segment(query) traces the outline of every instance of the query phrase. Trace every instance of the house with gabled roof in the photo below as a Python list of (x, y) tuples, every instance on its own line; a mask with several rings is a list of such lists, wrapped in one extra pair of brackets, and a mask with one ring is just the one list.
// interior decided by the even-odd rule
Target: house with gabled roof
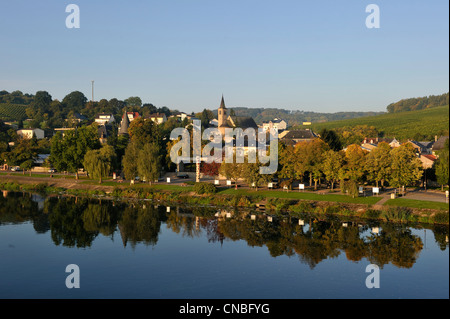
[(291, 130), (285, 135), (280, 139), (287, 145), (296, 145), (297, 143), (311, 141), (317, 138), (319, 136), (310, 129), (301, 129), (299, 130)]

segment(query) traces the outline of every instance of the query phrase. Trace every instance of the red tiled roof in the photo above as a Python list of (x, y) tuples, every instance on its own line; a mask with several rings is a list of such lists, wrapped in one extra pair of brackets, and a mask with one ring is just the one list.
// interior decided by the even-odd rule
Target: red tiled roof
[(422, 156), (430, 160), (434, 161), (438, 158), (434, 155), (428, 154), (423, 154), (420, 156)]

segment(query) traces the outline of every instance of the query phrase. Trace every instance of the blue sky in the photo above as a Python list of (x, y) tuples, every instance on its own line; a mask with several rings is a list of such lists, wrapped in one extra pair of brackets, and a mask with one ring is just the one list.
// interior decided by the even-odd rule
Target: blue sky
[[(34, 93), (39, 90), (46, 90), (55, 98), (61, 99), (72, 91), (78, 90), (91, 98), (91, 80), (95, 80), (95, 100), (139, 96), (145, 102), (187, 112), (218, 108), (222, 93), (229, 107), (272, 107), (320, 112), (357, 111), (385, 111), (388, 104), (403, 98), (441, 94), (449, 91), (449, 4), (447, 0), (366, 0), (289, 1), (241, 0), (89, 1), (80, 0), (8, 1), (2, 0), (0, 4), (0, 90)], [(368, 14), (364, 9), (372, 2), (380, 7), (380, 29), (368, 29), (364, 23)], [(66, 5), (76, 3), (80, 9), (80, 29), (66, 29)]]

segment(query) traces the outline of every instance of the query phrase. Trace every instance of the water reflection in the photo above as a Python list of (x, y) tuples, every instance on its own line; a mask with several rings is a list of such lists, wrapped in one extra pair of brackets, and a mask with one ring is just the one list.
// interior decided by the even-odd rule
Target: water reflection
[[(299, 218), (285, 218), (252, 212), (222, 210), (200, 207), (190, 208), (159, 206), (147, 201), (128, 203), (94, 199), (53, 196), (47, 198), (26, 193), (4, 193), (0, 200), (0, 225), (31, 222), (36, 232), (43, 233), (49, 232), (54, 245), (83, 248), (90, 247), (99, 235), (110, 237), (120, 235), (124, 247), (134, 248), (137, 244), (157, 245), (162, 226), (166, 227), (175, 233), (188, 237), (205, 237), (210, 243), (230, 241), (245, 240), (249, 246), (266, 247), (272, 257), (283, 256), (298, 256), (299, 260), (313, 268), (325, 259), (334, 258), (344, 254), (349, 261), (359, 261), (364, 258), (381, 267), (389, 263), (402, 268), (412, 268), (424, 247), (424, 241), (412, 231), (425, 226), (417, 225), (392, 224), (375, 221), (342, 220), (332, 216), (314, 216), (306, 215)], [(449, 226), (427, 226), (423, 229), (433, 232), (436, 244), (442, 251), (448, 248)]]

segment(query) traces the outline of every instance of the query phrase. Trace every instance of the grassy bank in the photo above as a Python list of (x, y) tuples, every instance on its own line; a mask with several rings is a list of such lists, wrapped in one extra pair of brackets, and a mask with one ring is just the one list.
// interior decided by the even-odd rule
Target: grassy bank
[(394, 199), (390, 199), (383, 205), (389, 206), (404, 207), (415, 208), (424, 209), (445, 210), (449, 210), (449, 204), (441, 202), (427, 201), (418, 200), (401, 198), (398, 198)]
[(445, 203), (425, 202), (414, 200), (397, 199), (388, 201), (383, 209), (373, 209), (372, 205), (378, 202), (382, 197), (363, 197), (353, 198), (349, 196), (336, 194), (327, 194), (323, 195), (305, 192), (270, 191), (266, 190), (252, 191), (254, 190), (221, 188), (216, 193), (200, 195), (194, 192), (194, 186), (167, 185), (163, 184), (147, 185), (142, 184), (136, 185), (122, 185), (108, 188), (108, 190), (85, 188), (69, 188), (49, 186), (45, 183), (27, 184), (21, 184), (13, 182), (0, 183), (0, 189), (12, 191), (36, 191), (45, 194), (61, 194), (77, 196), (87, 196), (125, 200), (129, 199), (150, 200), (178, 205), (207, 206), (211, 207), (256, 210), (259, 204), (264, 204), (265, 210), (260, 212), (282, 216), (298, 216), (305, 213), (335, 215), (339, 216), (374, 219), (395, 222), (418, 222), (430, 224), (448, 224), (448, 207)]

